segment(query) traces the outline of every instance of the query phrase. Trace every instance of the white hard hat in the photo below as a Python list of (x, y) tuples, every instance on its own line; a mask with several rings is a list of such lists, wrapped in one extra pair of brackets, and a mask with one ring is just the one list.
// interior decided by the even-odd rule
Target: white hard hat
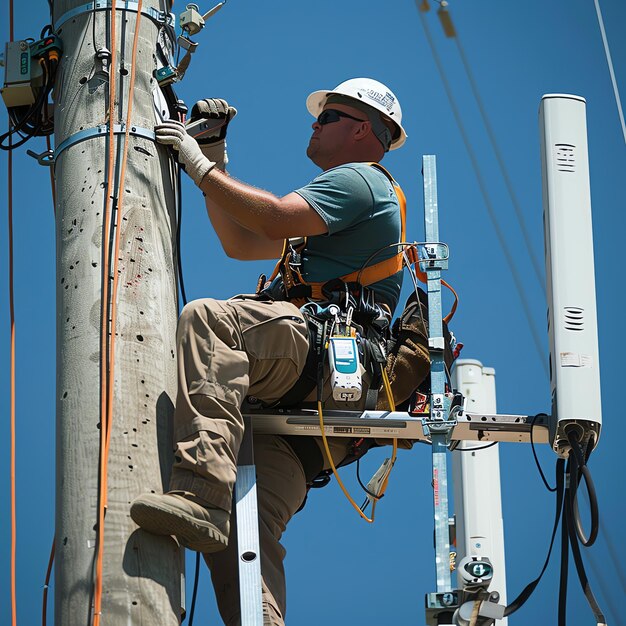
[(311, 93), (307, 98), (306, 105), (309, 112), (315, 117), (321, 113), (328, 97), (333, 94), (346, 96), (368, 105), (381, 113), (395, 125), (398, 132), (394, 133), (394, 137), (389, 148), (391, 150), (397, 149), (403, 145), (407, 137), (406, 133), (401, 124), (402, 114), (400, 105), (396, 97), (390, 89), (378, 81), (368, 78), (355, 78), (346, 81), (337, 86), (334, 90), (322, 90)]

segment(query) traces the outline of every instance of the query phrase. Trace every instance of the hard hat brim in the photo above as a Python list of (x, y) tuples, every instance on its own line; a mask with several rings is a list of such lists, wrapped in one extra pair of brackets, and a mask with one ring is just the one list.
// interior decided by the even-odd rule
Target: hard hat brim
[[(314, 118), (317, 118), (322, 111), (329, 95), (336, 93), (340, 93), (333, 90), (319, 90), (313, 92), (307, 97), (306, 104), (307, 109)], [(389, 150), (393, 150), (402, 146), (408, 137), (403, 127), (392, 119), (387, 116), (384, 116), (388, 119), (399, 129), (400, 134), (396, 139), (392, 140)]]

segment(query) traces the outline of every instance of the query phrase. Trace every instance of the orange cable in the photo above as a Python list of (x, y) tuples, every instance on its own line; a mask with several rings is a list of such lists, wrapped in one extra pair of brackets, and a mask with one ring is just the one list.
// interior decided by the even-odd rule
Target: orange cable
[(9, 135), (8, 170), (8, 228), (9, 262), (9, 297), (10, 319), (10, 443), (10, 480), (11, 502), (11, 560), (10, 564), (11, 576), (11, 597), (12, 625), (16, 626), (17, 620), (16, 587), (16, 499), (15, 476), (15, 457), (16, 439), (15, 416), (15, 321), (14, 298), (13, 227), (13, 208), (12, 204), (13, 192), (12, 178), (13, 172), (13, 164), (11, 147), (11, 138)]
[[(98, 560), (96, 568), (96, 587), (94, 595), (94, 626), (99, 626), (101, 610), (103, 545), (104, 541), (104, 513), (107, 505), (108, 469), (108, 462), (112, 428), (114, 399), (115, 333), (116, 325), (120, 231), (124, 189), (133, 104), (133, 97), (136, 74), (136, 62), (141, 15), (142, 0), (138, 1), (131, 59), (131, 74), (129, 86), (129, 94), (125, 130), (125, 136), (120, 175), (114, 232), (113, 281), (111, 293), (110, 318), (111, 337), (109, 343), (107, 376), (102, 378), (106, 385), (106, 392), (103, 396), (102, 409), (106, 408), (106, 420), (101, 419), (100, 498), (101, 503), (99, 512), (98, 537)], [(111, 29), (113, 43), (112, 48), (111, 75), (114, 71), (115, 30), (113, 25)], [(113, 113), (111, 105), (109, 119), (109, 139), (111, 139), (113, 124)], [(109, 238), (107, 236), (107, 274), (107, 301), (108, 299), (108, 270), (111, 261), (108, 257)], [(115, 24), (115, 15), (112, 7), (111, 20)], [(114, 82), (112, 80), (111, 91), (115, 92)], [(112, 148), (109, 157), (112, 164)], [(107, 203), (112, 193), (108, 192)], [(104, 437), (104, 449), (101, 445)], [(115, 98), (111, 96), (111, 104)], [(108, 333), (104, 333), (105, 340)], [(108, 220), (108, 211), (105, 226)]]
[[(9, 135), (8, 168), (8, 222), (9, 256), (9, 297), (10, 319), (10, 433), (10, 474), (11, 508), (11, 604), (12, 626), (17, 625), (16, 576), (16, 499), (15, 476), (15, 445), (16, 441), (15, 420), (15, 321), (14, 298), (13, 237), (13, 209), (12, 205), (13, 191), (13, 164), (11, 146), (11, 135)], [(14, 41), (14, 11), (13, 0), (9, 0), (9, 41)], [(9, 121), (9, 131), (11, 131), (11, 125)]]
[(116, 92), (116, 2), (111, 4), (111, 57), (109, 74), (108, 143), (109, 152), (108, 159), (108, 174), (103, 221), (103, 258), (101, 308), (100, 390), (101, 403), (100, 410), (99, 492), (96, 561), (95, 573), (93, 626), (99, 626), (100, 620), (102, 593), (102, 573), (104, 542), (104, 520), (106, 505), (106, 438), (107, 426), (106, 422), (108, 397), (108, 363), (109, 303), (109, 267), (110, 263), (109, 250), (110, 233), (109, 228), (114, 174), (114, 111)]

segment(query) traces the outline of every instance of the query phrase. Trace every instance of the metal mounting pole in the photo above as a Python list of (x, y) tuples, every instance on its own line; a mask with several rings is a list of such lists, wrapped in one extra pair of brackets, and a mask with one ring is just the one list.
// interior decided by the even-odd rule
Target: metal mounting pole
[(424, 155), (423, 161), (424, 197), (425, 210), (426, 260), (419, 265), (427, 274), (429, 321), (429, 348), (431, 360), (431, 404), (430, 417), (424, 421), (424, 425), (430, 432), (432, 444), (432, 476), (433, 480), (437, 593), (443, 593), (451, 591), (449, 532), (448, 513), (447, 446), (454, 423), (449, 420), (449, 403), (445, 395), (446, 374), (445, 373), (441, 294), (441, 269), (447, 269), (447, 261), (440, 260), (439, 243), (436, 161), (435, 155)]

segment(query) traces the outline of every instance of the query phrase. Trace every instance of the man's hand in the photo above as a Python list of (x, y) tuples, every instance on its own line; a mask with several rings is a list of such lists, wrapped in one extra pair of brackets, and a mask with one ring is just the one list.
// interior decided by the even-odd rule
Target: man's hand
[(192, 123), (200, 119), (207, 119), (214, 120), (218, 123), (213, 131), (205, 134), (197, 140), (204, 155), (211, 160), (215, 162), (218, 168), (224, 171), (225, 167), (228, 162), (225, 139), (228, 125), (237, 113), (236, 109), (232, 107), (223, 99), (214, 99), (210, 98), (197, 101), (192, 108), (189, 122)]
[(179, 163), (184, 166), (186, 172), (194, 181), (198, 187), (204, 177), (217, 163), (208, 159), (202, 152), (196, 140), (191, 137), (186, 131), (184, 126), (181, 122), (173, 120), (167, 120), (155, 127), (156, 140), (160, 143), (171, 146), (178, 154)]

